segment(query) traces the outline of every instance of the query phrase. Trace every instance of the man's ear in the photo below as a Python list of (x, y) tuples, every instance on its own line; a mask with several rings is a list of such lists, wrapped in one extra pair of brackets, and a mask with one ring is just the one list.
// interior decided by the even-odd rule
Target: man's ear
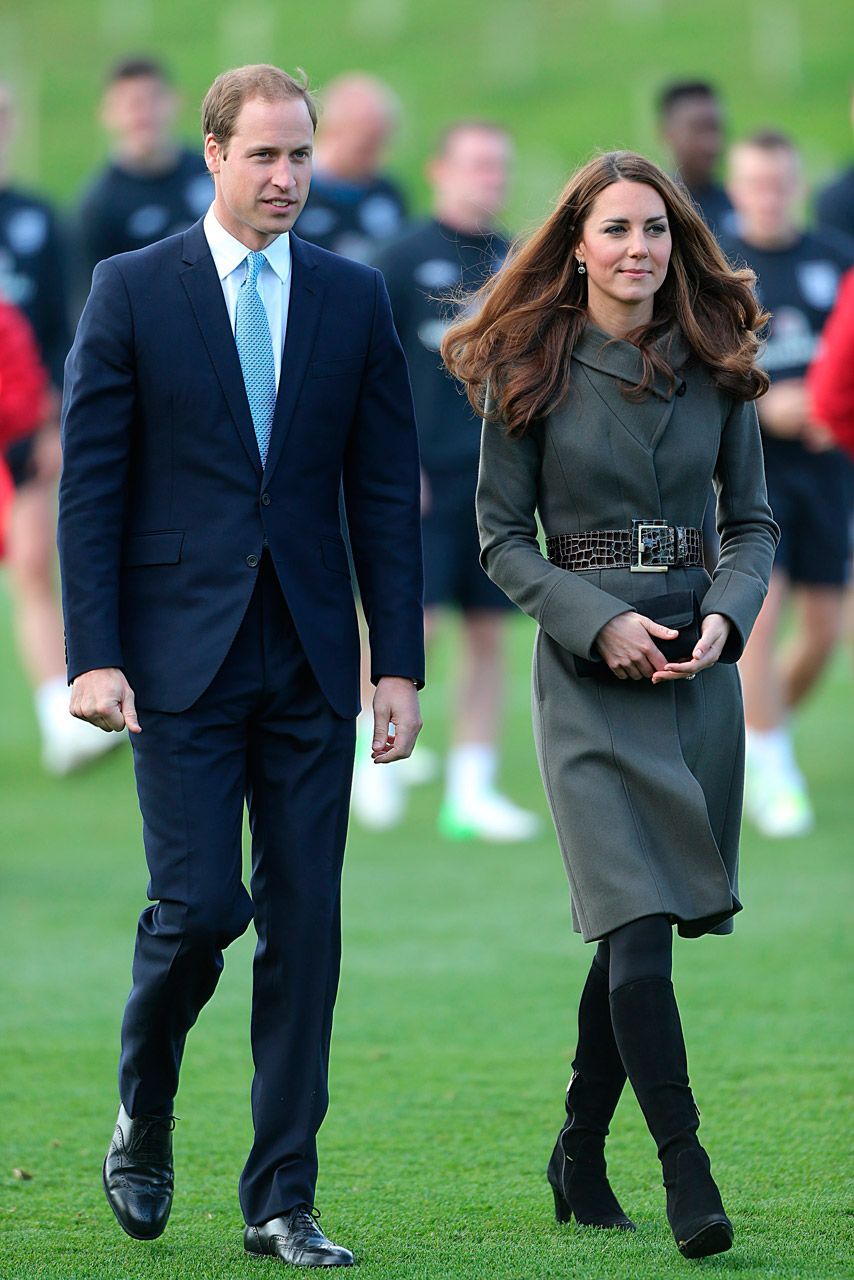
[(223, 148), (219, 142), (213, 134), (208, 134), (205, 139), (204, 148), (204, 154), (205, 162), (209, 172), (212, 174), (220, 172), (221, 164), (223, 157)]

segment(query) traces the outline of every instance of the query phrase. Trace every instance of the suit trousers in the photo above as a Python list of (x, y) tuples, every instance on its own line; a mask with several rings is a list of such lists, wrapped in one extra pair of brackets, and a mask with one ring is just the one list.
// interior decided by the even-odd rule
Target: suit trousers
[[(250, 604), (226, 658), (210, 686), (190, 709), (176, 714), (138, 708), (142, 732), (132, 737), (152, 905), (140, 916), (133, 965), (133, 987), (124, 1013), (119, 1080), (122, 1102), (130, 1115), (171, 1114), (186, 1037), (215, 988), (223, 966), (223, 950), (254, 921), (258, 940), (254, 959), (251, 1036), (255, 1073), (251, 1092), (255, 1139), (240, 1181), (240, 1200), (246, 1223), (259, 1224), (301, 1203), (313, 1204), (317, 1170), (316, 1135), (328, 1106), (327, 1075), (333, 1011), (340, 968), (340, 890), (355, 742), (355, 721), (337, 716), (323, 695), (304, 654), (269, 556), (263, 555)], [(247, 803), (252, 840), (251, 898), (242, 882), (243, 803)]]

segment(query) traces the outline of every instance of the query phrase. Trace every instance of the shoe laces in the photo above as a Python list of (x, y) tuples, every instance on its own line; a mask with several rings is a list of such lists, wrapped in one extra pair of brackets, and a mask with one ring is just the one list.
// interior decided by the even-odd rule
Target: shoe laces
[(142, 1163), (156, 1164), (161, 1162), (164, 1156), (162, 1137), (164, 1129), (170, 1133), (175, 1130), (176, 1116), (162, 1117), (143, 1117), (133, 1122), (133, 1130), (132, 1141), (128, 1150), (136, 1160)]
[(292, 1224), (299, 1223), (310, 1230), (319, 1230), (319, 1221), (321, 1213), (315, 1206), (307, 1205), (297, 1205), (291, 1215)]

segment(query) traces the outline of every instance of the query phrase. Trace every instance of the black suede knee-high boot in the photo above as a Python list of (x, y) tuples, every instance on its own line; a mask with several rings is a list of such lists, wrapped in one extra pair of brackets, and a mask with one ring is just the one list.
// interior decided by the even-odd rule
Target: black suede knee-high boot
[(685, 1257), (698, 1258), (728, 1250), (734, 1234), (711, 1173), (709, 1158), (697, 1139), (699, 1115), (689, 1084), (686, 1053), (679, 1014), (671, 981), (657, 978), (629, 982), (610, 993), (613, 1028), (623, 1062), (649, 1128), (657, 1144), (667, 1195), (667, 1216), (678, 1247)]
[(614, 1038), (609, 1005), (607, 974), (594, 960), (581, 995), (578, 1017), (579, 1035), (572, 1076), (566, 1094), (567, 1120), (560, 1132), (548, 1166), (547, 1176), (554, 1193), (556, 1218), (560, 1222), (569, 1221), (573, 1214), (580, 1225), (633, 1230), (634, 1225), (621, 1208), (608, 1182), (604, 1153), (605, 1139), (626, 1079), (626, 1073)]

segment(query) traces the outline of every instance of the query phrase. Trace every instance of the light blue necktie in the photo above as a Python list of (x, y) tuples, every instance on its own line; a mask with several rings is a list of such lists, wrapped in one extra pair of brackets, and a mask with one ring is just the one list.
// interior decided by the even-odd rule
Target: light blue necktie
[(236, 306), (235, 339), (262, 464), (266, 464), (277, 392), (273, 348), (269, 324), (264, 304), (257, 287), (258, 276), (266, 260), (264, 253), (250, 250), (246, 260), (247, 266), (245, 277), (238, 292)]

